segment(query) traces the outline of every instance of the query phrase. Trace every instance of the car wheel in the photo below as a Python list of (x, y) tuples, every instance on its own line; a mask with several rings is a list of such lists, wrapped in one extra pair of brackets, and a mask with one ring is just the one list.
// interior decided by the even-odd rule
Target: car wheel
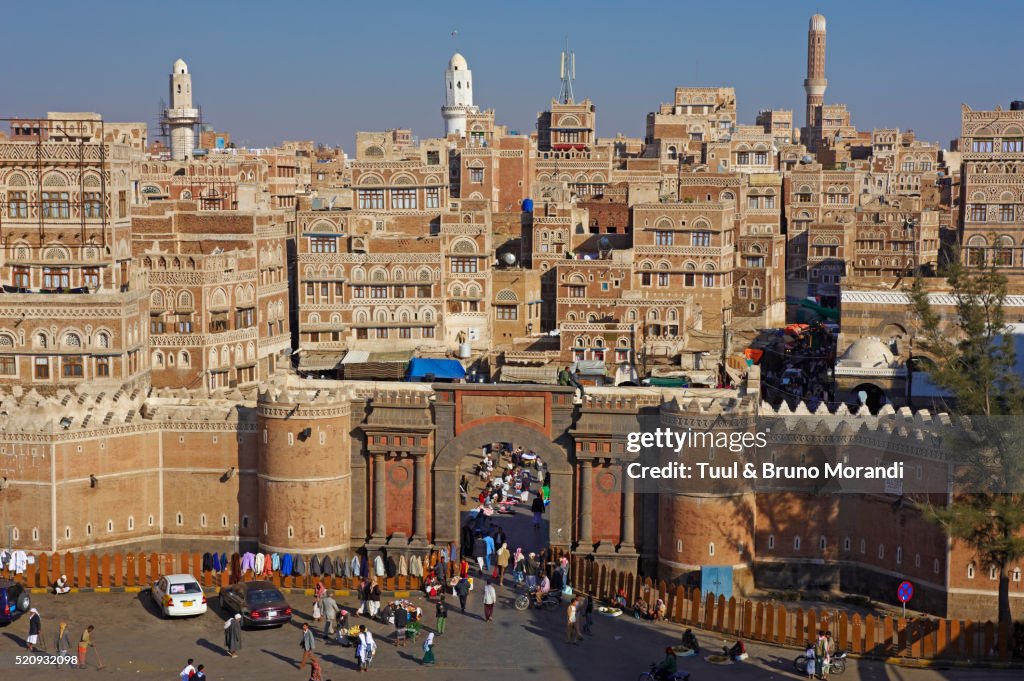
[(22, 612), (26, 612), (31, 608), (30, 597), (27, 592), (23, 592), (18, 596), (16, 604), (19, 611)]

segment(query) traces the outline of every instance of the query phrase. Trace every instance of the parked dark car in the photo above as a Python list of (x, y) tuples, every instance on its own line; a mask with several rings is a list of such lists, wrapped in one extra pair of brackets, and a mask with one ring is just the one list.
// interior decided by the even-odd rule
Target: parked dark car
[(23, 585), (12, 580), (0, 579), (0, 624), (7, 624), (13, 622), (30, 609), (31, 605), (29, 592)]
[(235, 584), (221, 589), (220, 594), (221, 607), (230, 613), (242, 614), (242, 627), (256, 627), (282, 625), (291, 621), (292, 610), (280, 590), (268, 581), (248, 581)]

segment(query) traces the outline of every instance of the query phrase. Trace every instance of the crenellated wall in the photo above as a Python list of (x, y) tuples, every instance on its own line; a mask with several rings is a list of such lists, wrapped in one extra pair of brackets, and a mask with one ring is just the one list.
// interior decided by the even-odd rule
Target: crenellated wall
[[(511, 441), (539, 452), (552, 473), (551, 545), (587, 556), (610, 569), (637, 571), (677, 583), (698, 584), (702, 566), (732, 566), (737, 592), (753, 589), (842, 590), (892, 602), (894, 584), (909, 578), (917, 587), (919, 607), (952, 617), (987, 612), (998, 584), (965, 548), (947, 545), (947, 537), (893, 490), (853, 494), (825, 488), (810, 494), (725, 483), (696, 490), (673, 482), (651, 491), (624, 472), (640, 456), (627, 450), (628, 433), (659, 428), (752, 432), (766, 430), (771, 447), (763, 454), (786, 466), (841, 451), (852, 462), (872, 462), (888, 453), (899, 453), (917, 480), (946, 475), (951, 421), (947, 415), (885, 407), (876, 415), (770, 406), (728, 390), (682, 390), (647, 388), (589, 388), (583, 404), (574, 404), (572, 389), (551, 386), (387, 383), (311, 380), (280, 376), (262, 386), (257, 400), (202, 397), (180, 391), (143, 392), (131, 386), (109, 391), (10, 392), (0, 395), (0, 524), (12, 526), (14, 546), (28, 551), (181, 550), (217, 545), (297, 553), (348, 553), (365, 548), (415, 556), (459, 539), (458, 475), (483, 444)], [(655, 453), (663, 462), (710, 460), (710, 449)], [(720, 464), (756, 455), (718, 450), (713, 459)], [(1014, 608), (1024, 605), (1022, 582), (1010, 581)]]

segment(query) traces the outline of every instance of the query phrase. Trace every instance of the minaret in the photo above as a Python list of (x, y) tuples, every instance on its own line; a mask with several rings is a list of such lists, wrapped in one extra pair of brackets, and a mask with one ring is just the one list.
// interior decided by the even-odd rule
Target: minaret
[(820, 14), (814, 14), (810, 19), (808, 35), (807, 77), (804, 81), (804, 87), (806, 94), (806, 108), (805, 127), (809, 130), (815, 126), (815, 109), (823, 104), (823, 97), (828, 84), (825, 75), (826, 23), (825, 17)]
[(473, 104), (472, 87), (472, 76), (465, 58), (457, 52), (451, 57), (445, 76), (445, 104), (442, 108), (442, 116), (445, 122), (445, 136), (455, 133), (462, 137), (466, 136), (466, 121), (467, 113), (476, 109)]
[(170, 107), (163, 112), (170, 131), (172, 160), (185, 160), (192, 157), (195, 146), (195, 126), (199, 121), (199, 110), (193, 107), (191, 91), (191, 79), (186, 62), (179, 58), (173, 66), (170, 78)]

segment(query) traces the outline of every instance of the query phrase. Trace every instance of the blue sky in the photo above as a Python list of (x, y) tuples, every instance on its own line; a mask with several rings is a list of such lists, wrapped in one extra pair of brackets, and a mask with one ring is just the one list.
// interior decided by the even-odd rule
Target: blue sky
[(1024, 97), (1021, 74), (1024, 2), (971, 2), (969, 22), (962, 3), (941, 1), (775, 2), (515, 2), (376, 3), (308, 2), (71, 2), (52, 0), (45, 3), (22, 3), (5, 13), (4, 39), (0, 42), (0, 116), (41, 115), (49, 110), (101, 112), (107, 120), (146, 121), (154, 132), (160, 98), (167, 98), (167, 75), (175, 58), (185, 58), (193, 74), (193, 92), (207, 123), (231, 132), (235, 141), (262, 147), (286, 139), (311, 139), (352, 150), (355, 131), (409, 126), (421, 137), (442, 134), (443, 70), (454, 49), (464, 53), (474, 74), (475, 104), (496, 109), (499, 123), (526, 132), (559, 89), (559, 53), (567, 36), (577, 60), (576, 99), (591, 98), (597, 106), (599, 135), (643, 135), (645, 114), (671, 98), (674, 86), (735, 86), (741, 122), (752, 123), (759, 108), (791, 108), (802, 125), (807, 23), (810, 15), (821, 10), (828, 19), (827, 103), (847, 103), (859, 130), (890, 126), (916, 130), (920, 138), (947, 143), (959, 133), (960, 102), (984, 109)]

